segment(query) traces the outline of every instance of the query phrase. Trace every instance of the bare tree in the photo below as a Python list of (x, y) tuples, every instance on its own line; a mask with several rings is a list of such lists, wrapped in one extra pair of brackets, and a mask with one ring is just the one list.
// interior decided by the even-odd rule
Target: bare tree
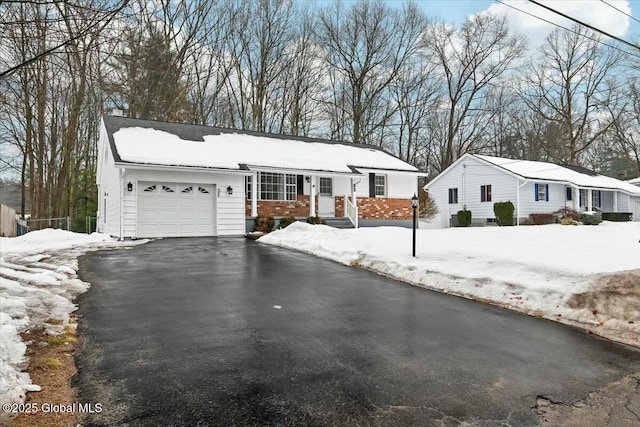
[(616, 68), (621, 58), (619, 51), (599, 43), (600, 36), (576, 24), (571, 31), (557, 29), (549, 34), (539, 52), (539, 58), (523, 75), (523, 99), (528, 107), (558, 129), (558, 139), (550, 146), (546, 147), (548, 153), (554, 160), (576, 164), (580, 155), (608, 130), (611, 124), (602, 119), (606, 116), (606, 106), (609, 102), (614, 85), (611, 84), (617, 73)]
[(621, 84), (610, 103), (606, 105), (608, 111), (611, 117), (611, 130), (609, 139), (618, 150), (619, 153), (633, 163), (636, 173), (640, 173), (640, 80), (636, 77), (625, 84)]
[(240, 122), (238, 127), (259, 131), (267, 131), (267, 124), (273, 120), (267, 115), (274, 113), (267, 108), (276, 93), (275, 85), (281, 74), (287, 71), (292, 63), (292, 52), (289, 48), (293, 42), (295, 22), (294, 23), (295, 10), (287, 0), (250, 0), (243, 3), (234, 21), (234, 37), (239, 41), (233, 52), (234, 71), (228, 80), (227, 89)]
[(426, 135), (431, 131), (428, 122), (430, 115), (440, 107), (439, 88), (436, 80), (432, 78), (436, 66), (431, 62), (417, 57), (411, 61), (400, 71), (396, 80), (391, 89), (391, 95), (396, 104), (397, 136), (397, 145), (393, 151), (397, 153), (398, 157), (408, 162), (418, 165), (428, 159), (419, 159), (421, 153), (429, 154), (431, 152)]
[[(324, 60), (331, 71), (330, 75), (334, 92), (331, 96), (333, 109), (342, 104), (334, 112), (335, 117), (347, 117), (349, 124), (350, 139), (357, 143), (368, 142), (376, 131), (385, 125), (395, 110), (386, 108), (389, 104), (388, 90), (403, 66), (418, 50), (424, 25), (424, 16), (420, 9), (412, 3), (405, 4), (401, 12), (391, 8), (379, 0), (369, 1), (360, 0), (347, 10), (341, 2), (335, 2), (332, 7), (321, 10), (319, 16), (318, 41), (324, 49)], [(379, 114), (381, 105), (383, 114)]]
[(461, 155), (475, 148), (474, 144), (481, 140), (486, 120), (481, 118), (484, 113), (486, 92), (499, 83), (499, 80), (522, 54), (525, 48), (525, 41), (521, 36), (510, 33), (505, 18), (500, 18), (487, 14), (480, 14), (469, 18), (458, 29), (442, 22), (429, 26), (424, 46), (431, 52), (433, 60), (439, 65), (439, 77), (442, 81), (445, 104), (438, 114), (443, 115), (443, 124), (446, 130), (435, 155), (438, 160), (437, 170), (443, 170), (455, 161)]

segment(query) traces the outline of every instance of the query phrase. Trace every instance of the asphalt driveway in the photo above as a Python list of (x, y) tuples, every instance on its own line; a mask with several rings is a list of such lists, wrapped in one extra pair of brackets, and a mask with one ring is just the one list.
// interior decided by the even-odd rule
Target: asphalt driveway
[(640, 352), (602, 340), (571, 328), (435, 292), (408, 286), (363, 270), (238, 238), (163, 239), (130, 249), (92, 253), (80, 259), (81, 277), (93, 285), (79, 300), (83, 341), (77, 354), (79, 402), (102, 404), (102, 413), (88, 415), (84, 425), (457, 425), (463, 421), (483, 425), (536, 425), (539, 421), (533, 410), (538, 395), (556, 402), (571, 402), (608, 383), (640, 369)]

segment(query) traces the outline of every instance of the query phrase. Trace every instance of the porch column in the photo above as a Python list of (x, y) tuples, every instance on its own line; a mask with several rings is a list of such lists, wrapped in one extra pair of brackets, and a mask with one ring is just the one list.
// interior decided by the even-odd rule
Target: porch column
[(353, 178), (351, 178), (351, 202), (355, 208), (357, 206), (356, 195), (356, 185), (354, 182)]
[(592, 189), (588, 189), (587, 192), (587, 209), (588, 211), (592, 211), (593, 208), (592, 203)]
[(613, 212), (618, 212), (618, 193), (619, 192), (615, 191), (613, 193)]
[(579, 206), (580, 192), (579, 188), (575, 188), (571, 187), (572, 195), (572, 206), (573, 210), (578, 211), (579, 211)]
[(309, 216), (316, 216), (315, 196), (316, 194), (316, 177), (315, 175), (311, 175), (310, 190), (310, 212)]
[(252, 217), (256, 217), (258, 216), (257, 211), (257, 197), (258, 191), (257, 193), (258, 182), (257, 178), (258, 174), (256, 171), (253, 171), (251, 179), (252, 179), (251, 192), (251, 215)]

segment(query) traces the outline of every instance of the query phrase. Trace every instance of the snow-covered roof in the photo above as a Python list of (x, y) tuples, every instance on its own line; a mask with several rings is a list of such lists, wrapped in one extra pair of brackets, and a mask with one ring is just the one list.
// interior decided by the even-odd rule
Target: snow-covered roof
[(197, 167), (236, 170), (259, 168), (271, 168), (351, 174), (360, 174), (357, 168), (418, 172), (417, 168), (378, 148), (366, 145), (337, 142), (311, 138), (252, 132), (248, 131), (152, 121), (110, 116), (104, 116), (103, 120), (109, 138), (115, 161), (119, 163)]
[(631, 179), (626, 182), (634, 185), (639, 186), (640, 186), (640, 177), (636, 177), (638, 178)]
[(614, 178), (598, 174), (585, 168), (578, 168), (570, 166), (562, 166), (547, 162), (523, 160), (518, 160), (482, 155), (473, 155), (473, 156), (520, 176), (529, 179), (536, 179), (540, 180), (565, 182), (579, 187), (611, 189), (620, 190), (632, 194), (640, 196), (640, 187), (631, 184)]

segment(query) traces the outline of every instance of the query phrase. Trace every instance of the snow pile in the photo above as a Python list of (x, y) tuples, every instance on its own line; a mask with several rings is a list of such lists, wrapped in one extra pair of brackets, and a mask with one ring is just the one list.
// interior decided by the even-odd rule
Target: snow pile
[(19, 403), (24, 401), (26, 391), (39, 391), (39, 386), (31, 384), (30, 376), (23, 371), (28, 366), (25, 356), (26, 346), (21, 337), (21, 333), (31, 328), (42, 327), (51, 335), (61, 334), (69, 324), (70, 319), (69, 314), (77, 308), (71, 301), (79, 294), (87, 290), (89, 285), (75, 277), (78, 267), (77, 256), (90, 250), (123, 246), (132, 244), (117, 242), (108, 235), (95, 233), (89, 235), (60, 230), (47, 229), (33, 232), (16, 238), (0, 238), (0, 402), (5, 403)]
[[(615, 340), (636, 345), (640, 344), (640, 311), (638, 296), (640, 289), (640, 223), (618, 223), (604, 222), (597, 226), (581, 226), (573, 227), (557, 225), (510, 227), (483, 227), (417, 230), (417, 259), (411, 256), (412, 230), (394, 227), (365, 228), (346, 230), (297, 222), (288, 227), (260, 238), (259, 242), (300, 250), (348, 265), (360, 266), (408, 283), (487, 302), (529, 314), (579, 326)], [(620, 281), (611, 277), (625, 278)]]

